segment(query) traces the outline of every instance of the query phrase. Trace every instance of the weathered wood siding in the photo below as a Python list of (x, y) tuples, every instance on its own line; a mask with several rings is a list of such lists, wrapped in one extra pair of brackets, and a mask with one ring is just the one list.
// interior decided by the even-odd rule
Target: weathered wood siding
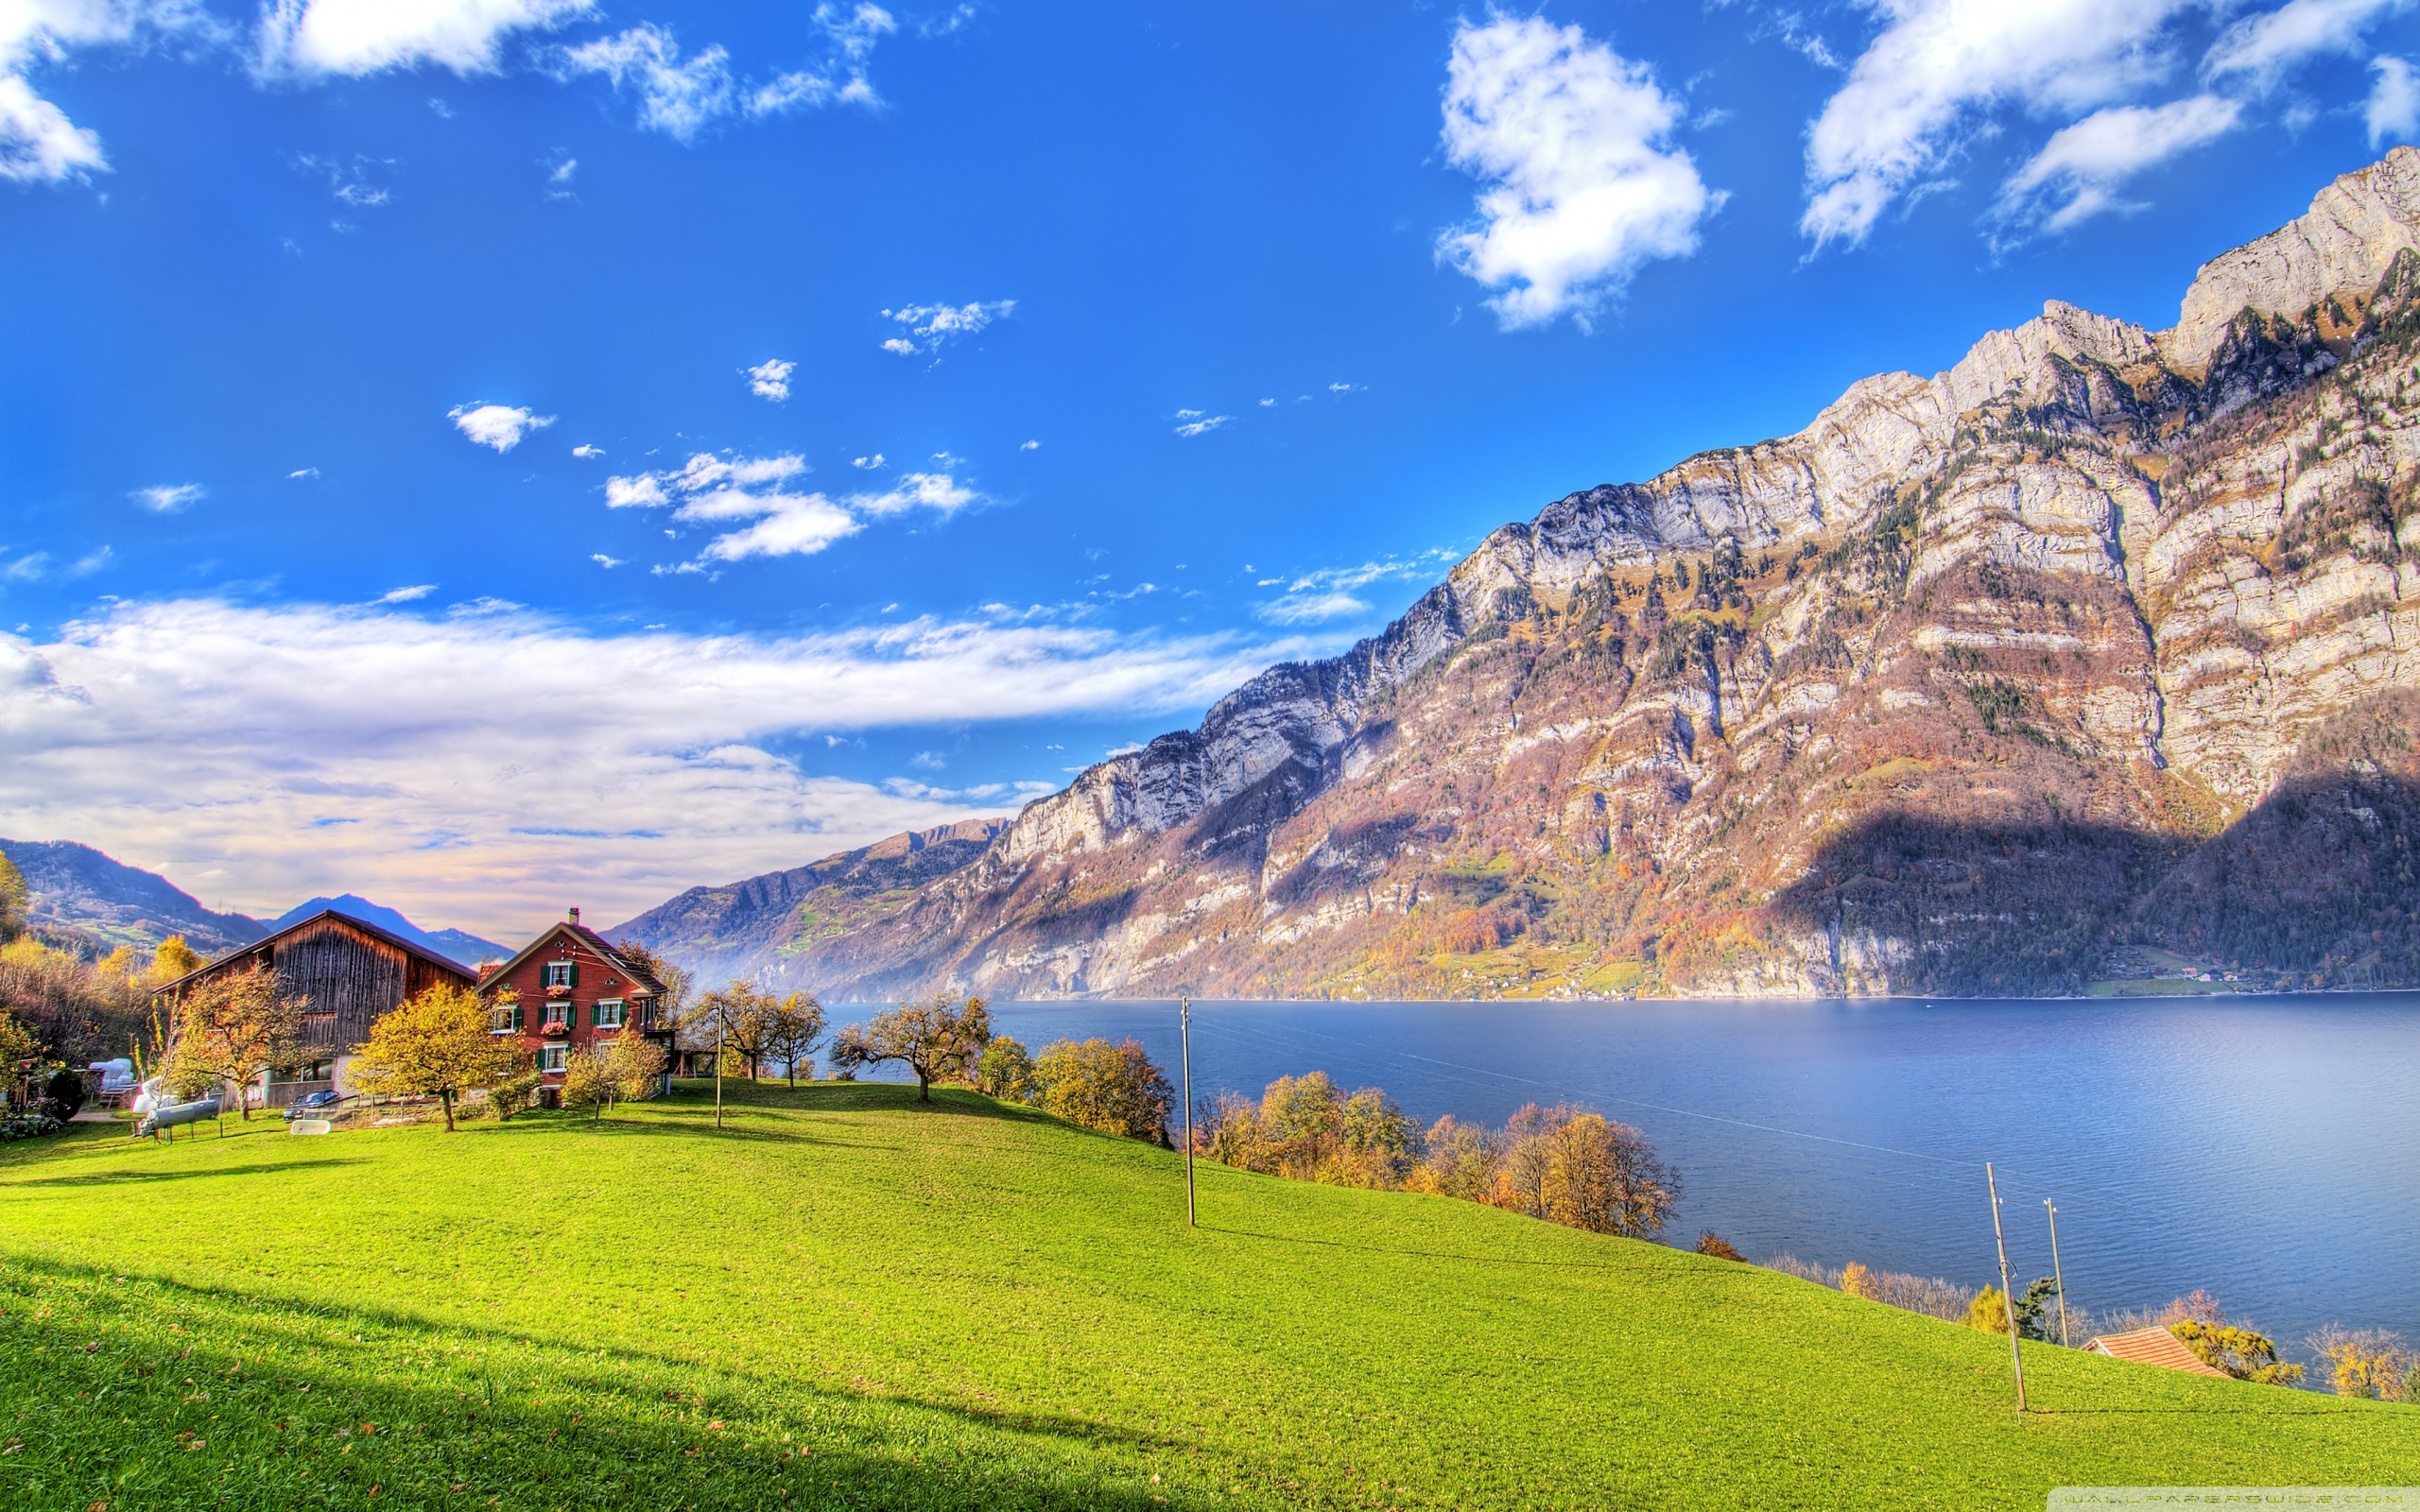
[(315, 1048), (349, 1049), (367, 1038), (371, 1022), (409, 997), (412, 957), (401, 950), (346, 926), (339, 919), (322, 919), (275, 941), (273, 961), (283, 993), (305, 997), (305, 1043)]

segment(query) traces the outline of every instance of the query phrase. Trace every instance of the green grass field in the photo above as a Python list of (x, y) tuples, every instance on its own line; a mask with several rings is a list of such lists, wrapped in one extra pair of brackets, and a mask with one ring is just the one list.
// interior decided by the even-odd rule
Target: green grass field
[(2055, 1484), (2399, 1484), (2420, 1479), (2420, 1411), (2192, 1377), (2043, 1348), (2030, 1356), (2034, 1412), (2013, 1412), (2005, 1341), (1737, 1263), (1577, 1232), (1451, 1200), (1322, 1188), (1202, 1166), (1202, 1228), (1184, 1228), (1180, 1160), (962, 1092), (822, 1083), (746, 1091), (722, 1134), (694, 1091), (594, 1125), (549, 1114), (448, 1134), (428, 1125), (293, 1139), (269, 1120), (160, 1148), (101, 1125), (0, 1150), (0, 1505), (11, 1508), (600, 1507), (2029, 1507)]

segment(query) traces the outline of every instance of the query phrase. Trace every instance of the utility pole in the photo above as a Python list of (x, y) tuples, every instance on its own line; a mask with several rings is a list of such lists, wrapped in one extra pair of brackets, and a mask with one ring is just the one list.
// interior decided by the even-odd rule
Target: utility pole
[(1986, 1162), (1987, 1183), (1990, 1193), (2007, 1325), (2011, 1343), (2018, 1411), (2022, 1413), (2027, 1409), (2014, 1307), (2014, 1298), (2002, 1228), (2000, 1207), (1996, 1194), (1996, 1177), (1991, 1162)]
[(722, 1074), (725, 1022), (723, 1013), (717, 1008), (716, 1019), (717, 1025), (716, 1079), (716, 1126), (719, 1131), (723, 1126)]
[(1190, 1082), (1189, 1040), (1189, 997), (1181, 990), (1180, 997), (1181, 1048), (1183, 1092), (1184, 1105), (1184, 1119), (1188, 1227), (1198, 1227), (1194, 1166), (1195, 1162)]
[(2060, 1313), (2061, 1341), (2063, 1347), (2072, 1348), (2069, 1333), (2067, 1313), (2065, 1300), (2063, 1272), (2060, 1263), (2056, 1227), (2056, 1211), (2051, 1199), (2044, 1198), (2045, 1206), (2048, 1212), (2049, 1230), (2054, 1263), (2054, 1282), (2058, 1289)]

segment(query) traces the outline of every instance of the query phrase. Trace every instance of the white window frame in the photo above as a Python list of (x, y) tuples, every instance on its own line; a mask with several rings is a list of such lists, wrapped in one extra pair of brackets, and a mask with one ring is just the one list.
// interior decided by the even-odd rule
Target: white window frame
[(572, 987), (573, 962), (567, 959), (544, 961), (541, 988), (550, 988), (557, 987)]
[[(517, 1003), (510, 1005), (492, 1004), (490, 1007), (491, 1021), (490, 1034), (499, 1036), (518, 1036), (524, 1032), (521, 1024), (526, 1022), (526, 1012), (522, 1005)], [(498, 1017), (510, 1015), (513, 1022), (499, 1024), (494, 1022)]]
[[(541, 1074), (564, 1073), (567, 1069), (570, 1047), (565, 1043), (557, 1042), (543, 1045), (539, 1048), (537, 1065)], [(548, 1065), (550, 1059), (554, 1060), (556, 1064)]]
[[(616, 1031), (628, 1027), (628, 1012), (626, 1001), (622, 999), (601, 999), (592, 1006), (592, 1028), (600, 1031), (613, 1030)], [(613, 1010), (614, 1017), (612, 1022), (606, 1022), (605, 1014), (608, 1009)]]

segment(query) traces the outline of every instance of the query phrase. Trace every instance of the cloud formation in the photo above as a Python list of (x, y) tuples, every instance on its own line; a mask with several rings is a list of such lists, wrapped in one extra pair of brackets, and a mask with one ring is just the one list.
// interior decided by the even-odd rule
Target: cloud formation
[(892, 16), (872, 3), (846, 7), (823, 4), (813, 12), (812, 22), (824, 43), (824, 56), (810, 65), (753, 83), (735, 72), (727, 50), (717, 43), (684, 60), (671, 28), (647, 21), (611, 36), (564, 49), (557, 60), (561, 76), (601, 75), (617, 90), (638, 95), (641, 124), (688, 144), (712, 124), (732, 117), (757, 119), (799, 110), (846, 104), (873, 108), (881, 103), (866, 72), (877, 40), (897, 28)]
[(1558, 27), (1541, 18), (1496, 15), (1484, 25), (1461, 24), (1455, 35), (1445, 88), (1443, 143), (1449, 163), (1483, 180), (1477, 223), (1445, 232), (1437, 243), (1440, 259), (1498, 294), (1485, 301), (1507, 330), (1546, 323), (1568, 313), (1583, 329), (1647, 261), (1688, 256), (1699, 247), (1698, 226), (1722, 200), (1704, 185), (1689, 154), (1671, 143), (1684, 113), (1681, 102), (1656, 86), (1651, 70), (1587, 38), (1579, 25)]
[(977, 333), (1014, 311), (1015, 300), (970, 303), (959, 306), (913, 305), (881, 311), (882, 317), (907, 327), (904, 335), (882, 341), (883, 350), (905, 355), (938, 352), (945, 344)]
[(0, 833), (82, 840), (198, 889), (209, 902), (271, 914), (314, 892), (364, 891), (417, 916), (514, 940), (572, 900), (610, 923), (688, 885), (759, 872), (988, 809), (820, 774), (775, 752), (814, 734), (933, 723), (1197, 709), (1294, 647), (1212, 640), (1171, 642), (1107, 630), (933, 622), (794, 636), (601, 635), (509, 609), (458, 615), (306, 605), (261, 608), (200, 599), (121, 606), (42, 644), (0, 633), (0, 726), (9, 730), (11, 760), (0, 765)]
[(2350, 54), (2359, 50), (2363, 34), (2376, 22), (2408, 7), (2409, 0), (2290, 0), (2279, 9), (2243, 18), (2229, 27), (2212, 47), (2203, 65), (2205, 77), (2218, 80), (2240, 76), (2260, 90), (2273, 87), (2291, 66), (2319, 56)]
[(2420, 134), (2420, 77), (2416, 77), (2410, 62), (2398, 57), (2382, 56), (2372, 60), (2375, 81), (2363, 112), (2370, 146), (2374, 150), (2392, 139), (2408, 141)]
[(1175, 416), (1181, 422), (1173, 428), (1174, 434), (1187, 438), (1199, 437), (1231, 422), (1233, 417), (1226, 415), (1207, 415), (1201, 410), (1185, 409), (1178, 411)]
[(594, 12), (594, 0), (276, 0), (263, 11), (258, 39), (258, 66), (264, 74), (337, 75), (358, 77), (389, 69), (436, 65), (464, 76), (497, 72), (503, 42), (513, 32), (550, 29)]
[(210, 14), (185, 0), (12, 0), (0, 6), (0, 179), (22, 183), (56, 183), (83, 180), (111, 169), (97, 131), (77, 126), (58, 105), (39, 94), (27, 75), (40, 64), (60, 62), (79, 49), (137, 44), (150, 39), (182, 34), (210, 36), (221, 26)]
[(1800, 229), (1818, 245), (1858, 244), (1892, 200), (1934, 180), (1971, 134), (1984, 129), (1983, 111), (2006, 103), (2038, 115), (2069, 116), (2124, 99), (2166, 72), (2162, 29), (2193, 0), (2035, 0), (2020, 5), (1990, 0), (1865, 0), (1885, 24), (1810, 129), (1806, 152), (1808, 201)]
[(153, 486), (136, 490), (130, 496), (148, 509), (162, 513), (177, 512), (206, 496), (207, 490), (199, 483)]
[(770, 359), (744, 370), (751, 381), (752, 393), (776, 403), (786, 402), (790, 396), (789, 377), (797, 366), (795, 362), (777, 359)]
[(2237, 101), (2204, 94), (2155, 108), (2134, 106), (2105, 108), (2054, 133), (2041, 150), (2006, 181), (1996, 214), (2003, 222), (2035, 224), (2047, 231), (2059, 232), (2103, 211), (2144, 208), (2120, 202), (2116, 192), (2128, 178), (2187, 148), (2205, 143), (2236, 128), (2243, 107)]
[(527, 432), (553, 424), (556, 417), (535, 415), (529, 408), (475, 402), (455, 407), (447, 414), (463, 435), (476, 444), (490, 447), (503, 455), (518, 445)]
[(852, 493), (836, 500), (822, 491), (802, 491), (793, 486), (810, 469), (796, 454), (769, 457), (722, 456), (700, 453), (678, 469), (609, 478), (605, 490), (608, 507), (672, 507), (675, 521), (716, 527), (735, 526), (715, 537), (682, 571), (763, 557), (811, 555), (864, 528), (864, 521), (926, 507), (945, 517), (983, 497), (946, 472), (904, 473), (888, 490)]

